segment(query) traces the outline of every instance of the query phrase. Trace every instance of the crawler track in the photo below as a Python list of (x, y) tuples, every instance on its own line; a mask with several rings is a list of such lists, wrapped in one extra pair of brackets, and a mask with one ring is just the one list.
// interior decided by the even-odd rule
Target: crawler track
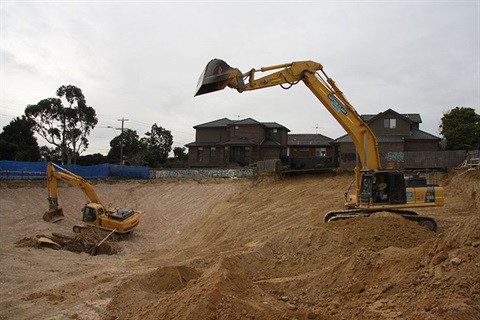
[(420, 216), (415, 212), (406, 210), (390, 210), (370, 211), (366, 211), (359, 209), (352, 209), (348, 210), (332, 211), (326, 214), (324, 218), (324, 222), (331, 222), (339, 220), (343, 220), (359, 216), (363, 216), (367, 217), (378, 212), (387, 212), (399, 215), (406, 219), (413, 221), (416, 221), (419, 225), (427, 227), (430, 231), (437, 231), (437, 225), (436, 221), (432, 218), (428, 217)]

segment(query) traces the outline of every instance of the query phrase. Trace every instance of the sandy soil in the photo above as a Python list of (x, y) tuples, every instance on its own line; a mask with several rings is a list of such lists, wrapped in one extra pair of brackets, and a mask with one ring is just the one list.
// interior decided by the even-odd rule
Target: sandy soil
[(446, 205), (441, 208), (416, 210), (420, 214), (435, 218), (440, 228), (435, 234), (413, 222), (386, 214), (325, 224), (322, 218), (327, 211), (343, 207), (343, 194), (354, 178), (349, 173), (332, 176), (307, 176), (283, 179), (175, 181), (96, 183), (95, 189), (105, 203), (142, 210), (141, 225), (129, 239), (118, 242), (119, 254), (90, 256), (86, 253), (18, 246), (19, 240), (37, 235), (57, 233), (72, 234), (71, 228), (80, 219), (80, 210), (86, 198), (74, 187), (62, 187), (59, 196), (66, 218), (55, 224), (44, 222), (41, 215), (48, 208), (44, 183), (3, 183), (0, 189), (0, 319), (290, 319), (480, 319), (480, 171), (446, 174), (440, 181), (446, 191)]

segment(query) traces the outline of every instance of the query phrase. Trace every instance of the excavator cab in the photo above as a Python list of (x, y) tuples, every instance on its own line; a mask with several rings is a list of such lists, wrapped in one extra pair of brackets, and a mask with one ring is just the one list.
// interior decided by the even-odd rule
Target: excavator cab
[(197, 87), (195, 92), (195, 96), (221, 90), (228, 86), (231, 88), (236, 89), (240, 92), (246, 87), (243, 80), (243, 75), (240, 70), (230, 67), (225, 61), (218, 59), (214, 59), (209, 62), (199, 78), (197, 83)]
[(360, 193), (360, 205), (365, 206), (371, 206), (373, 207), (381, 205), (398, 204), (404, 204), (407, 202), (405, 182), (403, 173), (398, 171), (380, 171), (378, 172), (367, 172), (362, 174)]
[(82, 220), (85, 222), (90, 223), (94, 223), (97, 219), (97, 213), (95, 209), (95, 208), (90, 207), (87, 205), (82, 209), (82, 214), (83, 216)]

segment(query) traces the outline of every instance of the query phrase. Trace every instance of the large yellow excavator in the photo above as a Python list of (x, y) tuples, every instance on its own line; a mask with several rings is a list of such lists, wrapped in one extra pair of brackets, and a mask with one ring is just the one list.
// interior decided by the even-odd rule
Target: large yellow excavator
[(48, 196), (49, 208), (44, 214), (43, 219), (50, 222), (57, 221), (64, 216), (63, 210), (58, 203), (58, 197), (57, 178), (82, 190), (89, 199), (89, 203), (85, 204), (82, 210), (82, 223), (73, 227), (74, 232), (78, 232), (85, 227), (91, 227), (115, 232), (121, 234), (127, 234), (132, 232), (139, 224), (139, 213), (131, 209), (106, 209), (92, 186), (83, 178), (49, 161), (46, 169)]
[[(379, 156), (377, 140), (373, 132), (341, 92), (333, 80), (326, 75), (321, 64), (313, 61), (301, 61), (253, 69), (244, 74), (238, 69), (230, 67), (224, 60), (214, 59), (209, 62), (198, 80), (195, 96), (221, 90), (227, 86), (240, 92), (255, 90), (280, 85), (283, 89), (288, 89), (301, 81), (305, 84), (350, 136), (357, 150), (360, 166), (355, 167), (355, 194), (349, 195), (345, 194), (345, 210), (328, 212), (323, 219), (327, 222), (363, 215), (367, 216), (376, 212), (385, 211), (401, 215), (407, 219), (415, 221), (433, 231), (437, 231), (437, 225), (434, 219), (422, 216), (413, 211), (404, 209), (443, 206), (444, 202), (444, 193), (442, 188), (436, 185), (427, 184), (426, 180), (421, 177), (413, 177), (406, 179), (402, 171), (393, 169), (382, 169)], [(272, 72), (255, 80), (256, 72)]]

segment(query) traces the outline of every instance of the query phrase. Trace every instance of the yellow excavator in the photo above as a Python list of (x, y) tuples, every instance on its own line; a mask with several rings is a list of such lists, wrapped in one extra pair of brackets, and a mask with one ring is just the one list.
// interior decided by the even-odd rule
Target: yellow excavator
[[(415, 221), (433, 231), (437, 231), (437, 225), (434, 219), (428, 217), (420, 216), (415, 212), (405, 209), (444, 206), (444, 194), (443, 189), (437, 185), (429, 184), (421, 177), (413, 177), (406, 179), (402, 171), (393, 169), (382, 169), (381, 166), (377, 140), (372, 130), (348, 101), (332, 79), (327, 76), (321, 64), (313, 61), (301, 61), (253, 69), (244, 74), (238, 69), (230, 67), (224, 60), (214, 59), (209, 62), (198, 80), (195, 96), (221, 90), (227, 87), (234, 89), (241, 93), (247, 91), (266, 88), (279, 85), (284, 89), (288, 89), (301, 81), (305, 84), (350, 136), (357, 150), (360, 166), (355, 167), (355, 194), (345, 193), (345, 210), (327, 212), (324, 218), (325, 222), (349, 218), (361, 215), (368, 216), (376, 212), (385, 211), (401, 215), (407, 219)], [(259, 72), (271, 72), (257, 80), (254, 76)]]
[(73, 226), (73, 231), (78, 233), (82, 228), (91, 227), (115, 232), (119, 234), (127, 234), (132, 232), (139, 224), (139, 212), (129, 209), (107, 209), (100, 200), (93, 187), (83, 178), (49, 161), (46, 169), (48, 196), (49, 208), (45, 213), (43, 217), (44, 221), (55, 222), (60, 220), (64, 217), (63, 210), (58, 203), (58, 197), (57, 178), (83, 191), (90, 201), (82, 208), (82, 224)]

